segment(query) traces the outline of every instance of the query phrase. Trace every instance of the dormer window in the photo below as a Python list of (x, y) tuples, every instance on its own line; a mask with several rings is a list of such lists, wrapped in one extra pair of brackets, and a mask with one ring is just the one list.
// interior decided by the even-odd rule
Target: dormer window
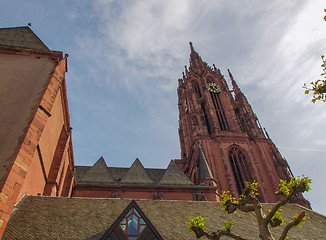
[(135, 200), (132, 200), (130, 203), (121, 214), (115, 221), (104, 233), (100, 233), (100, 238), (95, 239), (108, 240), (110, 239), (129, 240), (151, 239), (156, 240), (163, 240), (162, 236), (158, 232), (147, 217), (137, 204)]
[(135, 208), (131, 208), (129, 212), (127, 214), (121, 221), (119, 225), (129, 240), (136, 240), (138, 237), (146, 227), (147, 225), (143, 219)]

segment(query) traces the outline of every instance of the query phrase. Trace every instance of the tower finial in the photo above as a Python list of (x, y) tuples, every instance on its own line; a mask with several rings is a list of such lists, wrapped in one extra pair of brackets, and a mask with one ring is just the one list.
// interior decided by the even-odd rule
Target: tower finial
[(196, 51), (194, 50), (192, 42), (191, 41), (189, 42), (191, 51), (192, 52)]
[(229, 76), (231, 80), (234, 92), (237, 94), (237, 93), (241, 93), (241, 91), (238, 86), (234, 79), (232, 74), (231, 73), (229, 69), (228, 70)]
[(198, 67), (200, 68), (204, 65), (205, 65), (200, 56), (194, 49), (192, 42), (189, 42), (191, 51), (190, 56), (190, 68), (193, 69), (194, 67)]

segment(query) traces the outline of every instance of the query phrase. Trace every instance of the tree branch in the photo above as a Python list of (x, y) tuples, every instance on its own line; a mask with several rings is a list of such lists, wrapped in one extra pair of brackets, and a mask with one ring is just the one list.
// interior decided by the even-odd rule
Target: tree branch
[(283, 231), (281, 236), (280, 236), (279, 240), (284, 240), (286, 237), (289, 230), (293, 227), (298, 225), (302, 220), (305, 216), (306, 215), (304, 211), (298, 216), (298, 217), (288, 224), (286, 226)]
[(287, 195), (283, 197), (277, 202), (275, 204), (272, 208), (267, 214), (265, 218), (266, 223), (269, 223), (272, 218), (275, 214), (278, 209), (282, 206), (286, 204), (286, 203), (298, 192), (294, 191), (293, 192), (288, 195)]
[(264, 218), (264, 214), (262, 210), (262, 206), (260, 202), (255, 196), (254, 194), (250, 193), (248, 197), (248, 199), (249, 203), (253, 205), (253, 208), (255, 212), (256, 218), (258, 222), (258, 224), (261, 224), (262, 223)]
[(201, 228), (199, 228), (193, 227), (192, 229), (194, 232), (196, 236), (196, 238), (200, 238), (200, 237), (204, 236), (208, 239), (214, 240), (218, 240), (223, 236), (227, 236), (237, 240), (249, 240), (251, 239), (244, 238), (239, 235), (234, 234), (227, 230), (218, 230), (215, 232), (210, 233), (212, 234), (207, 233), (206, 231)]
[(251, 205), (246, 204), (248, 205), (242, 205), (240, 204), (238, 208), (240, 210), (244, 212), (250, 212), (255, 211), (255, 209), (254, 205), (250, 204)]

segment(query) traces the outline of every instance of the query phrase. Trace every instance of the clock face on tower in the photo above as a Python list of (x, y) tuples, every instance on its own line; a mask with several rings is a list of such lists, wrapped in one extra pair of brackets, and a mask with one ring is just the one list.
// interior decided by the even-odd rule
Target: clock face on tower
[(214, 93), (217, 93), (221, 91), (221, 87), (218, 85), (214, 83), (208, 83), (206, 86), (207, 90)]

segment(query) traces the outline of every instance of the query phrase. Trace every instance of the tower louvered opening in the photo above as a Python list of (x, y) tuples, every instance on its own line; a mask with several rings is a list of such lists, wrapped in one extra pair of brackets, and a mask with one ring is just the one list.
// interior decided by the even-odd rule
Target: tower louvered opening
[(200, 89), (197, 83), (194, 83), (193, 86), (195, 91), (198, 95), (200, 98), (202, 96), (201, 93)]
[(220, 130), (229, 130), (228, 122), (227, 121), (224, 111), (219, 94), (219, 93), (210, 92), (211, 97), (213, 101), (213, 102), (217, 117), (220, 128)]

